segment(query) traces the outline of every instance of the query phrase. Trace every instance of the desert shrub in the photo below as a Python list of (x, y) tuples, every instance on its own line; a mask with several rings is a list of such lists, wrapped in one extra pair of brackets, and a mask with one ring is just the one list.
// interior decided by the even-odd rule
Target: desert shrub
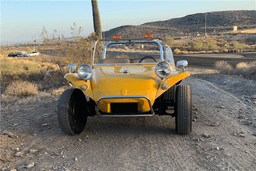
[(193, 46), (194, 42), (190, 41), (187, 41), (186, 44), (188, 50), (191, 51), (193, 50)]
[(249, 73), (252, 77), (253, 75), (256, 80), (256, 61), (253, 62), (251, 62), (247, 65), (249, 66), (249, 70), (247, 70), (251, 73)]
[(247, 47), (247, 45), (242, 43), (236, 42), (233, 44), (233, 48), (236, 49), (243, 49)]
[(247, 66), (247, 62), (241, 62), (236, 65), (236, 69), (239, 70), (245, 68)]
[(215, 41), (209, 40), (208, 40), (205, 45), (205, 49), (203, 50), (216, 50), (218, 48)]
[(178, 54), (181, 53), (181, 50), (177, 48), (173, 51), (174, 54)]
[(164, 41), (165, 39), (165, 44), (168, 45), (170, 45), (174, 40), (172, 37), (168, 36), (166, 37), (165, 37)]
[[(90, 64), (91, 59), (91, 41), (95, 35), (95, 33), (92, 33), (91, 35), (85, 38), (83, 37), (75, 39), (73, 39), (72, 44), (68, 44), (67, 45), (65, 37), (64, 40), (55, 48), (59, 48), (58, 49), (57, 55), (60, 56), (64, 57), (65, 59), (60, 62), (63, 63), (67, 64), (71, 62), (75, 64), (77, 65), (75, 66), (79, 66), (82, 64)], [(99, 47), (102, 44), (102, 46), (104, 46), (103, 43), (102, 43), (98, 43)], [(55, 61), (54, 61), (55, 63), (57, 62)], [(95, 52), (98, 53), (100, 52)]]
[(181, 51), (182, 54), (188, 54), (188, 51), (184, 50), (185, 51)]
[(216, 41), (220, 42), (224, 42), (224, 39), (221, 38)]
[(27, 80), (28, 80), (32, 82), (38, 82), (44, 79), (44, 73), (42, 71), (39, 73), (30, 73), (28, 76)]
[(30, 82), (26, 81), (15, 81), (8, 85), (6, 90), (5, 93), (6, 94), (20, 97), (21, 98), (32, 95), (34, 95), (38, 94), (38, 89), (37, 85), (34, 84)]
[(244, 62), (239, 63), (236, 65), (236, 69), (235, 74), (244, 76), (245, 78), (249, 78), (256, 79), (256, 61), (248, 63)]
[(204, 50), (204, 44), (202, 40), (197, 40), (193, 45), (193, 50), (201, 51)]
[(205, 41), (201, 39), (197, 40), (197, 41), (193, 43), (192, 48), (193, 50), (200, 51), (205, 51), (214, 50), (218, 49), (216, 42), (212, 40), (209, 40)]
[(51, 88), (58, 88), (65, 85), (68, 85), (68, 82), (65, 78), (64, 80), (64, 76), (62, 72), (58, 71), (49, 71), (51, 72), (46, 72), (45, 76), (44, 76), (43, 80), (40, 84), (40, 90), (45, 90)]
[(217, 61), (215, 64), (215, 68), (222, 74), (231, 74), (233, 70), (233, 68), (229, 63), (228, 65), (227, 61)]
[(49, 66), (46, 66), (46, 71), (51, 71), (55, 69), (55, 67), (51, 66), (47, 65)]

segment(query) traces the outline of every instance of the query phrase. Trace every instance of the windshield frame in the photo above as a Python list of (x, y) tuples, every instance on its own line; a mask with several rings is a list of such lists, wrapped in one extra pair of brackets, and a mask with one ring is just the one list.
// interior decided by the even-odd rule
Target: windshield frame
[[(159, 45), (160, 49), (160, 56), (161, 62), (166, 61), (166, 49), (164, 40), (161, 38), (137, 38), (132, 39), (101, 39), (96, 41), (92, 47), (93, 52), (91, 58), (91, 66), (96, 65), (103, 65), (101, 64), (94, 64), (94, 60), (96, 51), (96, 47), (99, 41), (100, 42), (104, 41), (109, 42), (104, 46), (102, 59), (105, 59), (106, 51), (107, 47), (112, 44), (124, 44), (129, 43), (129, 44), (133, 42), (134, 43), (155, 43)], [(155, 40), (158, 39), (162, 41), (162, 44), (158, 41)], [(136, 63), (130, 63), (133, 64), (138, 64)], [(112, 66), (114, 64), (113, 62)], [(129, 65), (128, 63), (127, 65)]]

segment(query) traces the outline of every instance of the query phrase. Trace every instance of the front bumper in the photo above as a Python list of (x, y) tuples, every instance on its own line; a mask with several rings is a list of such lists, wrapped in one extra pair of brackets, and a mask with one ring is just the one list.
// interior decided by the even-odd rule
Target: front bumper
[[(99, 98), (99, 99), (97, 103), (96, 109), (96, 113), (98, 116), (105, 117), (136, 117), (151, 116), (155, 115), (155, 113), (153, 109), (152, 105), (148, 97), (144, 96), (106, 96)], [(111, 112), (110, 109), (107, 109), (107, 111), (110, 111), (109, 113), (102, 112), (100, 109), (100, 102), (103, 100), (109, 100), (107, 99), (114, 100), (131, 99), (143, 99), (147, 101), (150, 108), (150, 111), (147, 113), (143, 113), (138, 111), (137, 113), (129, 113), (121, 114), (111, 113)], [(110, 103), (106, 106), (108, 106), (108, 108), (110, 108)]]

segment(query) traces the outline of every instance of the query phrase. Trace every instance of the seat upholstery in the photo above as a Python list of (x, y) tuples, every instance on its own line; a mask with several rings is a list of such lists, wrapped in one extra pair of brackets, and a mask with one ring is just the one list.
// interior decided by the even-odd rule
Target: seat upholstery
[[(153, 59), (147, 58), (143, 60), (147, 63), (152, 63), (155, 61)], [(140, 59), (130, 59), (130, 63), (139, 63)], [(157, 62), (161, 62), (161, 59), (157, 58), (156, 57)]]
[(102, 64), (117, 63), (130, 63), (130, 60), (126, 58), (111, 58), (107, 59), (103, 59), (99, 62)]

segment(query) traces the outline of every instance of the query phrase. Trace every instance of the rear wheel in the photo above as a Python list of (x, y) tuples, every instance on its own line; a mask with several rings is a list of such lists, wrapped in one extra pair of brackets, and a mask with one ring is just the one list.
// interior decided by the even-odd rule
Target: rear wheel
[(67, 134), (70, 135), (80, 134), (84, 129), (87, 121), (87, 111), (85, 105), (87, 105), (85, 97), (83, 93), (80, 89), (72, 88), (73, 89), (68, 89), (63, 92), (59, 100), (58, 104), (58, 108), (57, 112), (58, 122), (62, 131)]
[(191, 90), (189, 85), (181, 85), (177, 87), (176, 98), (176, 104), (175, 109), (176, 117), (175, 122), (176, 120), (176, 129), (177, 133), (182, 135), (189, 134), (192, 130), (192, 99)]

